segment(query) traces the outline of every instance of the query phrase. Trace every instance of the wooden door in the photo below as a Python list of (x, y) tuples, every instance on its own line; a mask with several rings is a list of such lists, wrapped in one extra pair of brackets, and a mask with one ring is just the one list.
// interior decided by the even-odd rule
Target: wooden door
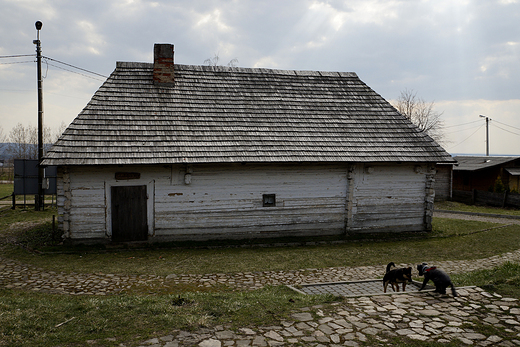
[(147, 199), (146, 186), (112, 186), (111, 189), (112, 228), (112, 241), (122, 242), (133, 241), (140, 241), (147, 240), (148, 233), (147, 218)]

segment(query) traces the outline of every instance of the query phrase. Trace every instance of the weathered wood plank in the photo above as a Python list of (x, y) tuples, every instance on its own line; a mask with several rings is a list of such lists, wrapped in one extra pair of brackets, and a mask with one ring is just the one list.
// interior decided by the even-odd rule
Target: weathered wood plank
[[(78, 237), (103, 237), (110, 234), (110, 210), (107, 204), (110, 199), (108, 187), (120, 185), (142, 185), (154, 181), (154, 188), (149, 193), (149, 203), (152, 208), (152, 235), (177, 234), (185, 229), (200, 229), (215, 234), (215, 230), (225, 230), (220, 237), (239, 234), (244, 230), (251, 232), (252, 228), (257, 227), (265, 232), (273, 232), (280, 235), (287, 231), (292, 235), (309, 228), (323, 230), (331, 229), (334, 234), (344, 227), (344, 217), (346, 190), (346, 173), (343, 165), (331, 165), (325, 164), (319, 167), (312, 167), (305, 165), (242, 165), (238, 164), (225, 167), (212, 165), (202, 165), (189, 168), (193, 179), (190, 184), (185, 184), (184, 176), (187, 169), (184, 165), (170, 166), (128, 167), (123, 169), (129, 172), (139, 172), (139, 179), (117, 181), (114, 172), (123, 170), (119, 167), (73, 168), (74, 174), (70, 184), (70, 199), (74, 202), (70, 212), (71, 228), (76, 228)], [(276, 206), (267, 208), (262, 205), (262, 194), (276, 194)], [(93, 231), (88, 231), (90, 223)]]
[(424, 173), (425, 169), (419, 165), (366, 165), (358, 164), (355, 171), (355, 187), (351, 203), (353, 207), (353, 215), (348, 229), (350, 232), (373, 231), (386, 231), (385, 228), (411, 230), (419, 231), (424, 230), (425, 198), (425, 189), (426, 181)]
[[(208, 199), (200, 200), (196, 199), (185, 201), (179, 201), (170, 203), (160, 202), (156, 202), (155, 209), (157, 213), (166, 212), (174, 213), (177, 211), (206, 211), (225, 210), (231, 212), (232, 210), (255, 209), (264, 209), (262, 202), (262, 195), (253, 199), (235, 199), (212, 200)], [(304, 199), (300, 200), (292, 199), (292, 200), (280, 198), (276, 196), (276, 206), (271, 209), (279, 209), (283, 208), (287, 210), (294, 208), (320, 209), (324, 210), (329, 209), (339, 209), (344, 208), (344, 199)]]
[[(169, 229), (156, 228), (155, 240), (200, 240), (229, 238), (230, 239), (236, 238), (269, 237), (308, 236), (321, 236), (339, 235), (344, 233), (344, 225), (342, 221), (335, 223), (319, 223), (300, 225), (287, 225), (282, 229), (278, 228), (274, 229), (270, 226), (257, 225), (249, 227), (244, 227), (233, 229), (228, 227), (222, 228), (217, 227), (209, 228), (198, 228), (194, 227), (190, 228), (176, 229), (174, 233)], [(155, 241), (152, 237), (149, 241)]]

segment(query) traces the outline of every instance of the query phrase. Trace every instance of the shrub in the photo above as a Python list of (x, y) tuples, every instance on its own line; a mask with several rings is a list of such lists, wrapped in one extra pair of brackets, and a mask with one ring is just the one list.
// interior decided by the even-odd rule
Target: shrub
[(505, 191), (505, 187), (502, 181), (500, 176), (499, 175), (495, 181), (494, 186), (494, 192), (499, 193), (504, 193)]

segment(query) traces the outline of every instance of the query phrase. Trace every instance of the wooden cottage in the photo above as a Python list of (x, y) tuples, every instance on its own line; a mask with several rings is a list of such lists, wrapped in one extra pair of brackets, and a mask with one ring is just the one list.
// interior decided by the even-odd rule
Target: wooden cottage
[(459, 164), (453, 168), (453, 190), (470, 191), (474, 190), (489, 191), (493, 191), (496, 183), (499, 177), (505, 189), (514, 192), (519, 192), (520, 184), (520, 157), (516, 156), (458, 156), (454, 158)]
[(75, 241), (131, 241), (200, 240), (268, 237), (337, 235), (346, 233), (420, 231), (430, 231), (434, 197), (434, 176), (436, 163), (451, 163), (452, 157), (427, 135), (421, 132), (383, 98), (361, 81), (355, 73), (281, 70), (179, 65), (173, 63), (173, 45), (156, 44), (154, 63), (118, 62), (115, 70), (44, 158), (43, 165), (57, 165), (59, 221), (65, 238)]

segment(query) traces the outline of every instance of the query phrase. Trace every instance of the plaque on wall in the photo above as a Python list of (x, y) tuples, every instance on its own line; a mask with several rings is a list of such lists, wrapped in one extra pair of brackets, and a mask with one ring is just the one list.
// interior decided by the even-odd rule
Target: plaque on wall
[(116, 172), (115, 175), (115, 179), (118, 180), (125, 180), (140, 179), (140, 173), (132, 172)]

